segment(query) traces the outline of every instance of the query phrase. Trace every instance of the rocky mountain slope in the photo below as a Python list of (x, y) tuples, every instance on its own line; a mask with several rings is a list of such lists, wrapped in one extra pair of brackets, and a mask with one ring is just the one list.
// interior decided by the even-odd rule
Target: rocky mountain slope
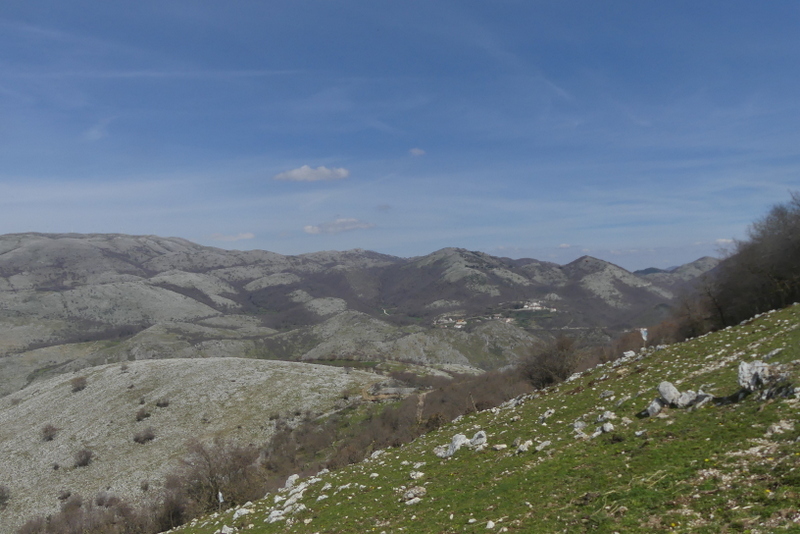
[[(7, 507), (0, 510), (0, 532), (10, 532), (34, 514), (56, 512), (66, 491), (90, 497), (106, 491), (132, 503), (140, 503), (161, 490), (167, 473), (175, 469), (191, 438), (207, 443), (218, 437), (240, 443), (261, 445), (270, 439), (278, 419), (290, 422), (311, 413), (314, 418), (346, 405), (343, 392), (358, 398), (358, 392), (383, 378), (373, 373), (319, 365), (234, 358), (152, 360), (102, 365), (45, 380), (0, 400), (0, 484), (9, 488), (12, 498)], [(85, 450), (93, 454), (90, 465), (78, 468), (76, 454)]]
[(490, 369), (510, 364), (526, 353), (537, 340), (565, 327), (583, 335), (600, 337), (659, 318), (681, 287), (713, 266), (716, 260), (702, 259), (674, 272), (638, 276), (605, 261), (585, 257), (564, 266), (529, 259), (513, 260), (460, 249), (444, 249), (423, 257), (406, 259), (360, 250), (287, 256), (265, 251), (231, 251), (196, 245), (183, 239), (109, 234), (16, 234), (0, 236), (0, 395), (7, 395), (41, 379), (90, 366), (122, 361), (184, 357), (233, 357), (314, 361), (332, 359), (369, 360), (387, 359), (462, 365)]
[(800, 305), (759, 316), (739, 326), (658, 350), (650, 349), (576, 375), (559, 385), (511, 400), (500, 407), (470, 414), (427, 434), (406, 446), (374, 452), (370, 459), (350, 467), (304, 479), (290, 479), (285, 489), (256, 502), (202, 518), (174, 531), (186, 534), (274, 533), (523, 532), (751, 532), (796, 532), (800, 527), (797, 499), (800, 492), (798, 396), (793, 388), (800, 374)]

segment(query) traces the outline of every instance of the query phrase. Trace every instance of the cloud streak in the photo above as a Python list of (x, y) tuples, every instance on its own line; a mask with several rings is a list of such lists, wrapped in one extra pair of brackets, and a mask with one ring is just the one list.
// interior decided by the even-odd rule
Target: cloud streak
[(248, 232), (234, 235), (226, 235), (219, 233), (215, 233), (210, 236), (211, 239), (215, 241), (230, 242), (234, 242), (243, 240), (247, 240), (255, 238), (255, 234)]
[(274, 180), (283, 181), (307, 182), (341, 180), (349, 177), (350, 171), (344, 168), (328, 168), (324, 166), (313, 168), (307, 165), (277, 174), (273, 178)]
[(356, 230), (373, 228), (375, 225), (372, 223), (365, 222), (354, 218), (341, 218), (331, 221), (322, 223), (318, 225), (308, 225), (304, 227), (304, 232), (311, 234), (337, 234)]

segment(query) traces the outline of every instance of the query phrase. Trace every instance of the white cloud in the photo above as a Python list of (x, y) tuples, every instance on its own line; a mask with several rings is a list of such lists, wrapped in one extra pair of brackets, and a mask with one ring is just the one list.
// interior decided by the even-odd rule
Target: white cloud
[(245, 233), (241, 233), (236, 235), (224, 235), (219, 233), (215, 233), (210, 236), (212, 240), (219, 241), (233, 242), (242, 240), (246, 240), (255, 238), (255, 234), (249, 232)]
[(302, 167), (277, 174), (273, 178), (276, 180), (309, 182), (316, 181), (322, 181), (337, 180), (347, 178), (350, 174), (349, 170), (342, 168), (328, 168), (324, 166), (313, 168), (307, 165), (303, 165)]
[(571, 245), (569, 244), (561, 244), (556, 248), (562, 249), (566, 249), (571, 248)]
[(411, 156), (418, 157), (422, 156), (426, 154), (426, 151), (420, 148), (410, 148), (409, 152)]
[(304, 227), (304, 232), (311, 234), (335, 234), (343, 232), (361, 229), (366, 229), (374, 227), (375, 225), (371, 223), (361, 221), (354, 218), (341, 218), (328, 222), (322, 223), (318, 225), (308, 225)]
[(733, 244), (735, 240), (731, 239), (721, 238), (722, 239), (718, 239), (714, 242), (718, 245), (726, 245)]
[(84, 135), (87, 140), (92, 141), (96, 141), (104, 138), (108, 136), (108, 126), (115, 118), (113, 117), (100, 120), (87, 131)]

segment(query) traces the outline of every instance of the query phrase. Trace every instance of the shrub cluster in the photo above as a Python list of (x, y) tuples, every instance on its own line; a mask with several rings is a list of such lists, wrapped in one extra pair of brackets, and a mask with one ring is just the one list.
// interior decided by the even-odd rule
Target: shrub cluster
[(7, 504), (10, 499), (11, 495), (10, 489), (4, 485), (0, 485), (0, 509), (4, 508)]
[(52, 441), (56, 437), (58, 430), (54, 425), (50, 424), (46, 424), (42, 429), (42, 440), (46, 442)]
[(89, 465), (92, 461), (94, 457), (94, 453), (90, 450), (86, 448), (83, 448), (75, 453), (74, 458), (75, 467), (85, 467)]
[(79, 376), (71, 379), (70, 382), (71, 388), (73, 393), (79, 392), (86, 388), (87, 384), (87, 378), (84, 376)]
[(716, 268), (702, 277), (680, 301), (674, 309), (671, 318), (650, 329), (648, 344), (653, 345), (677, 342), (715, 330), (737, 324), (757, 314), (789, 305), (800, 300), (800, 194), (793, 193), (788, 203), (775, 205), (763, 218), (750, 225), (747, 239), (735, 242), (733, 250)]
[(148, 426), (148, 427), (134, 434), (133, 441), (140, 444), (143, 444), (153, 440), (155, 438), (155, 434), (154, 430), (152, 426)]

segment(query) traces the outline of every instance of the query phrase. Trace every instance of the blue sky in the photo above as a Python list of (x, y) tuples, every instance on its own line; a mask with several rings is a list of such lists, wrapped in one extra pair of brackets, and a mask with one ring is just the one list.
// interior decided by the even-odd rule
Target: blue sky
[(746, 237), (746, 226), (800, 186), (800, 3), (793, 1), (658, 2), (413, 0), (157, 1), (4, 0), (0, 6), (0, 232), (112, 232), (174, 236), (222, 248), (264, 249), (286, 254), (358, 247), (409, 258), (452, 245), (508, 257), (532, 257), (564, 264), (586, 253), (631, 269), (672, 266), (717, 253), (730, 239)]

